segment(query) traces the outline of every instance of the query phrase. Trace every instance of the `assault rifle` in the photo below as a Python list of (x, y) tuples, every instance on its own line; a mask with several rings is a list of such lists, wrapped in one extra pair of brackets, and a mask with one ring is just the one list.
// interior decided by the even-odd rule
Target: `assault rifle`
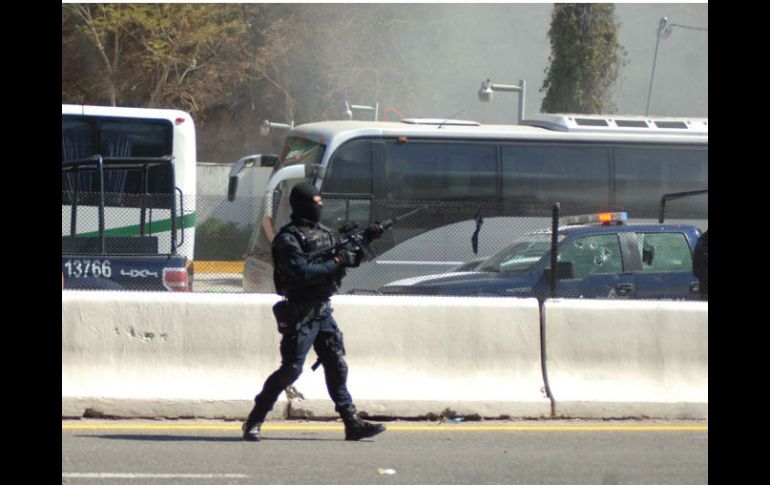
[(409, 217), (426, 208), (427, 207), (423, 206), (399, 216), (384, 221), (380, 223), (376, 222), (364, 229), (360, 229), (356, 224), (342, 227), (340, 231), (344, 236), (338, 240), (335, 244), (313, 251), (307, 255), (308, 259), (327, 258), (337, 254), (342, 249), (348, 249), (356, 251), (360, 249), (366, 260), (374, 259), (376, 256), (370, 246), (370, 243), (381, 236), (384, 232), (392, 226), (405, 218)]

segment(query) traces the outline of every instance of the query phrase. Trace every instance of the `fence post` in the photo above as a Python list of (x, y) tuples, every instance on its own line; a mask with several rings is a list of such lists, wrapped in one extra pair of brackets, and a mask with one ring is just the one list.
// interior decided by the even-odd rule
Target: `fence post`
[(560, 203), (556, 202), (552, 209), (552, 224), (551, 247), (551, 261), (550, 284), (550, 297), (554, 299), (555, 295), (557, 278), (557, 256), (558, 234), (559, 221)]

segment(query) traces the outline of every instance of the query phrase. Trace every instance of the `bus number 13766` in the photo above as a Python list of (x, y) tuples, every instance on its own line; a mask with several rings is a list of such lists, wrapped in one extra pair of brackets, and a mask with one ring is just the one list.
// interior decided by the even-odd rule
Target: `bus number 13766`
[(68, 277), (73, 277), (77, 278), (84, 277), (100, 277), (109, 278), (112, 274), (111, 266), (109, 261), (72, 259), (67, 259), (63, 265)]

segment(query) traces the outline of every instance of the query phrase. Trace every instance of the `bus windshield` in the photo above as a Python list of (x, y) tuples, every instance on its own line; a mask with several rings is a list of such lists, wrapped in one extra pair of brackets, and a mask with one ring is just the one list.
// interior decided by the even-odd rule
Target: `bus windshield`
[(288, 137), (283, 147), (280, 159), (280, 163), (276, 165), (274, 172), (284, 167), (299, 164), (319, 164), (325, 148), (325, 145), (304, 138), (296, 137)]
[[(550, 234), (544, 233), (540, 234), (529, 234), (490, 257), (477, 267), (477, 271), (488, 272), (511, 272), (524, 273), (528, 271), (550, 251), (551, 241)], [(563, 240), (565, 236), (559, 236), (559, 241)]]
[[(301, 137), (290, 137), (286, 141), (282, 151), (281, 161), (276, 166), (273, 173), (285, 167), (295, 165), (310, 165), (319, 164), (324, 152), (325, 145)], [(283, 193), (288, 195), (293, 187), (297, 184), (304, 181), (312, 183), (312, 180), (302, 179), (290, 179), (281, 182), (275, 189), (271, 198), (266, 195), (265, 203), (270, 205), (264, 214), (270, 214), (273, 218), (273, 227), (275, 231), (288, 222), (291, 214), (288, 197), (282, 197)]]

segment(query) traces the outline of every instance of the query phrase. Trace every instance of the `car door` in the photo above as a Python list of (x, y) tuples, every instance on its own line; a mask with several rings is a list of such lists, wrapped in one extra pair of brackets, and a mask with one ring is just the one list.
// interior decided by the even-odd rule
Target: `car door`
[(635, 284), (634, 275), (625, 271), (620, 239), (617, 233), (608, 233), (582, 236), (566, 241), (560, 248), (557, 258), (558, 262), (572, 263), (572, 276), (558, 280), (556, 291), (557, 297), (572, 298), (630, 298), (635, 296)]
[(692, 253), (686, 237), (682, 232), (636, 232), (636, 238), (638, 242), (638, 251), (641, 258), (641, 270), (636, 273), (636, 280), (638, 297), (648, 299), (699, 299), (698, 290), (698, 281), (692, 271)]

